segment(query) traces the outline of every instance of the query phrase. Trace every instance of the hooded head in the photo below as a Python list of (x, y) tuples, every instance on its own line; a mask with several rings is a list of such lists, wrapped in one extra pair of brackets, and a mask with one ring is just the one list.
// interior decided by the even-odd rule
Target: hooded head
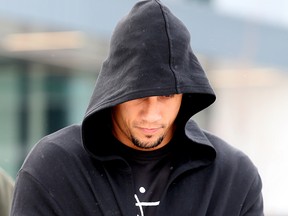
[(109, 55), (104, 62), (96, 83), (95, 88), (86, 112), (82, 126), (82, 134), (86, 147), (93, 138), (97, 130), (103, 128), (103, 124), (110, 122), (110, 108), (118, 104), (131, 100), (144, 97), (177, 94), (183, 94), (182, 104), (177, 118), (178, 124), (183, 125), (196, 113), (212, 104), (215, 99), (215, 95), (203, 70), (192, 50), (190, 44), (190, 35), (186, 27), (178, 18), (173, 15), (169, 9), (158, 0), (143, 0), (136, 3), (129, 13), (121, 19), (115, 28), (111, 38)]

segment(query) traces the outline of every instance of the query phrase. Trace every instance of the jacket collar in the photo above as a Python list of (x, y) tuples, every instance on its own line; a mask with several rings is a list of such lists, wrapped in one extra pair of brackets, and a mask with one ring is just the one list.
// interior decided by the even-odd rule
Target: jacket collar
[(190, 119), (186, 124), (185, 129), (185, 133), (188, 138), (194, 142), (199, 144), (206, 145), (208, 147), (210, 147), (215, 150), (214, 147), (208, 139), (206, 135), (205, 134), (202, 129), (200, 129), (196, 122), (194, 120)]
[[(175, 150), (182, 155), (183, 153), (190, 158), (196, 158), (197, 161), (205, 160), (203, 161), (210, 161), (210, 162), (214, 160), (216, 156), (216, 150), (207, 137), (205, 132), (200, 128), (194, 120), (190, 119), (185, 126), (185, 134), (184, 138), (180, 139), (181, 140), (175, 139), (175, 145), (178, 146)], [(84, 143), (85, 149), (95, 158), (102, 160), (107, 161), (119, 158), (116, 148), (115, 150), (111, 145), (114, 145), (116, 141), (115, 138), (111, 137), (111, 133), (106, 134), (101, 140), (105, 140), (104, 142), (92, 145), (89, 149)]]

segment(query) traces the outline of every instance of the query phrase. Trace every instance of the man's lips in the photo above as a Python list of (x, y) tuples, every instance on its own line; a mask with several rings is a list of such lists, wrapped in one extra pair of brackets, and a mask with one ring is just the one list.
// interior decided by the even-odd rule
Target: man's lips
[(138, 127), (138, 128), (142, 133), (147, 134), (154, 134), (158, 132), (161, 128), (160, 127), (156, 128), (148, 128)]

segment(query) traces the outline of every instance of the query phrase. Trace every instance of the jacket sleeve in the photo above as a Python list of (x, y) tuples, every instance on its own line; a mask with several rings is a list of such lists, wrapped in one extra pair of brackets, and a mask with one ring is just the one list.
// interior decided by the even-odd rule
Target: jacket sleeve
[(241, 216), (262, 216), (264, 215), (263, 204), (262, 187), (262, 183), (261, 178), (258, 173), (255, 178), (252, 184), (248, 193), (241, 212)]
[(16, 180), (15, 188), (14, 192), (12, 205), (11, 212), (10, 216), (56, 216), (63, 215), (59, 207), (56, 202), (53, 198), (53, 194), (51, 194), (45, 189), (45, 185), (43, 185), (39, 182), (31, 175), (27, 171), (20, 170)]

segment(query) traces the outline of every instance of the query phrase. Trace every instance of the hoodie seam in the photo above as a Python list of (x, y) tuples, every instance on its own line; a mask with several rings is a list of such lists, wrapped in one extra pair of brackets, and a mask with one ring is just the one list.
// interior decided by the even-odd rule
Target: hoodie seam
[(169, 53), (169, 67), (174, 77), (175, 83), (175, 88), (176, 92), (179, 92), (178, 87), (178, 81), (176, 75), (176, 74), (173, 68), (174, 62), (174, 58), (172, 56), (172, 46), (173, 46), (170, 38), (169, 25), (167, 17), (164, 11), (163, 7), (159, 1), (157, 0), (154, 1), (159, 5), (163, 18), (165, 25), (165, 30), (167, 37), (168, 41)]

